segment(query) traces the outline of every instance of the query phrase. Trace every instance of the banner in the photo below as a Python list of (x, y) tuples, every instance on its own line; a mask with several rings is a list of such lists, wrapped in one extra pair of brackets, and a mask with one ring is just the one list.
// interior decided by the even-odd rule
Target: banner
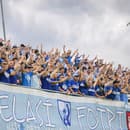
[(19, 86), (12, 86), (4, 85), (0, 84), (0, 130), (127, 130), (126, 110), (123, 102), (119, 102), (99, 99), (91, 97), (84, 97), (70, 96), (57, 93), (46, 92), (41, 90), (37, 90), (33, 89), (23, 88)]
[(130, 130), (130, 112), (128, 112), (126, 113), (127, 117), (127, 124), (128, 130)]

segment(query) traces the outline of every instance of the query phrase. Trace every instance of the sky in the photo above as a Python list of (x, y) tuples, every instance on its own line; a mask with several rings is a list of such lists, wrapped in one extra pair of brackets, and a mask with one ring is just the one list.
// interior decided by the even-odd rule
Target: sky
[[(130, 26), (126, 26), (129, 21), (130, 23), (130, 0), (3, 0), (4, 11), (6, 28), (7, 39), (11, 40), (13, 44), (19, 44), (23, 43), (28, 44), (35, 48), (40, 44), (44, 44), (43, 45), (44, 50), (49, 50), (52, 48), (57, 48), (62, 49), (63, 45), (66, 45), (67, 48), (72, 50), (79, 49), (80, 54), (90, 55), (90, 59), (96, 56), (103, 59), (107, 62), (111, 62), (115, 64), (113, 65), (121, 64), (125, 67), (130, 67)], [(3, 37), (2, 30), (2, 24), (0, 19), (0, 37)], [(1, 20), (1, 14), (0, 17)]]

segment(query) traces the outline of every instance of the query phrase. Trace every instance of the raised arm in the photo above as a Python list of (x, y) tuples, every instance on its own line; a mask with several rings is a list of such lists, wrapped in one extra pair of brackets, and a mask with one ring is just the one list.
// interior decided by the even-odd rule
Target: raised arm
[(77, 49), (73, 52), (72, 57), (74, 56), (74, 55), (78, 53), (78, 49)]

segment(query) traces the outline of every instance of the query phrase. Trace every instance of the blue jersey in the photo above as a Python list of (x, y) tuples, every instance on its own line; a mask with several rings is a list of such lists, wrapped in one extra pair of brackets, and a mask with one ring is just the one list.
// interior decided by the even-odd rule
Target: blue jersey
[(71, 56), (67, 56), (66, 58), (69, 64), (72, 64), (71, 59), (73, 58)]
[(49, 55), (46, 55), (45, 60), (46, 61), (48, 61), (50, 59)]
[(72, 79), (71, 81), (70, 79), (70, 86), (74, 92), (78, 92), (79, 90), (79, 82)]
[(59, 83), (56, 83), (58, 80), (54, 78), (49, 78), (46, 80), (50, 83), (49, 88), (49, 90), (59, 91)]
[(122, 101), (126, 103), (128, 103), (128, 95), (124, 93), (121, 93), (120, 96), (120, 101)]
[(34, 72), (26, 72), (22, 73), (22, 85), (26, 87), (29, 87), (30, 89), (31, 85), (31, 80), (33, 73)]
[(63, 91), (67, 91), (69, 87), (70, 81), (68, 80), (65, 81), (59, 84), (59, 88), (63, 90)]
[(82, 94), (87, 95), (88, 95), (88, 89), (86, 83), (86, 82), (87, 81), (83, 80), (79, 82), (79, 87), (80, 85), (79, 89)]
[(104, 87), (105, 86), (101, 86), (97, 85), (95, 87), (96, 94), (98, 94), (100, 96), (105, 96)]
[[(111, 89), (113, 92), (113, 87), (111, 86), (105, 86), (104, 91), (105, 89), (105, 93), (109, 92)], [(111, 94), (106, 96), (106, 99), (110, 99), (114, 100), (115, 96), (112, 92)]]
[(65, 73), (58, 73), (57, 75), (57, 79), (60, 79), (61, 75), (62, 76), (66, 77), (68, 75)]
[(58, 60), (61, 64), (62, 63), (64, 62), (64, 59), (61, 57), (59, 57)]
[(7, 69), (6, 71), (0, 74), (0, 82), (9, 83), (9, 79), (10, 75)]
[(50, 82), (49, 84), (48, 79), (51, 77), (48, 75), (46, 76), (41, 76), (41, 81), (42, 85), (41, 88), (44, 89), (48, 89), (49, 91), (50, 86)]
[(121, 88), (119, 87), (113, 87), (113, 89), (112, 93), (115, 95), (114, 100), (116, 100), (120, 101), (120, 96)]
[(4, 60), (5, 59), (0, 58), (0, 62), (1, 64)]
[[(9, 83), (13, 84), (17, 84), (17, 78), (18, 78), (17, 74), (12, 76), (11, 77), (11, 74), (9, 78)], [(14, 68), (9, 68), (8, 71), (10, 75), (13, 71), (14, 71)]]
[(75, 57), (75, 66), (78, 66), (80, 62), (80, 57)]
[(95, 87), (94, 86), (90, 86), (89, 88), (88, 86), (88, 95), (91, 96), (95, 96)]

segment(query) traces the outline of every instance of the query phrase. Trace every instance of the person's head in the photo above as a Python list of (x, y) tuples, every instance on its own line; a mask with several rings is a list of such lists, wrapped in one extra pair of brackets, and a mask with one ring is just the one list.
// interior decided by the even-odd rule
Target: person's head
[(73, 66), (73, 70), (75, 71), (79, 69), (77, 69), (78, 67), (77, 66)]
[(90, 68), (89, 66), (87, 70), (87, 71), (89, 75), (92, 71), (91, 66)]
[(4, 46), (3, 45), (2, 41), (1, 43), (0, 41), (0, 47)]
[(8, 47), (6, 47), (5, 50), (8, 51), (11, 49)]
[(12, 48), (13, 49), (17, 49), (18, 48), (15, 44)]
[(20, 45), (21, 48), (25, 48), (25, 45), (23, 44)]
[(62, 53), (61, 57), (64, 59), (66, 56), (66, 54), (64, 53)]
[(59, 69), (60, 73), (64, 73), (65, 71), (64, 67), (60, 67)]
[(81, 76), (77, 73), (75, 73), (73, 74), (73, 78), (75, 81), (79, 81), (80, 77)]
[(98, 82), (100, 86), (101, 85), (104, 85), (105, 83), (105, 79), (102, 77), (101, 77)]
[(11, 60), (15, 61), (13, 62), (16, 63), (20, 60), (19, 59), (15, 57)]
[(1, 63), (2, 69), (3, 67), (5, 71), (6, 70), (8, 69), (8, 62), (4, 61)]
[(118, 77), (119, 76), (118, 72), (115, 72), (114, 75), (114, 77)]
[(118, 80), (114, 80), (113, 82), (113, 86), (117, 87), (120, 86), (120, 81)]
[(13, 61), (15, 60), (10, 60), (9, 63), (9, 67), (14, 67), (15, 62)]
[(52, 76), (52, 78), (57, 79), (58, 75), (58, 73), (54, 73)]
[(88, 59), (86, 57), (83, 62), (84, 64), (88, 64)]
[(39, 55), (39, 50), (37, 49), (33, 52), (37, 55)]
[(126, 79), (124, 79), (122, 85), (126, 87), (128, 84), (128, 80)]
[(89, 87), (93, 86), (93, 81), (92, 80), (88, 80), (87, 83), (88, 88)]
[(87, 70), (87, 69), (84, 65), (82, 68), (82, 72), (86, 72)]
[(97, 60), (95, 63), (95, 67), (98, 67), (99, 66)]
[(58, 78), (60, 78), (60, 80), (64, 79), (65, 77), (66, 76), (62, 75)]
[(3, 51), (1, 54), (1, 58), (4, 59), (6, 58), (6, 55)]
[(70, 56), (71, 54), (71, 50), (68, 50), (67, 52), (67, 56)]
[(25, 65), (25, 71), (28, 72), (32, 71), (32, 68), (34, 68), (30, 65)]

